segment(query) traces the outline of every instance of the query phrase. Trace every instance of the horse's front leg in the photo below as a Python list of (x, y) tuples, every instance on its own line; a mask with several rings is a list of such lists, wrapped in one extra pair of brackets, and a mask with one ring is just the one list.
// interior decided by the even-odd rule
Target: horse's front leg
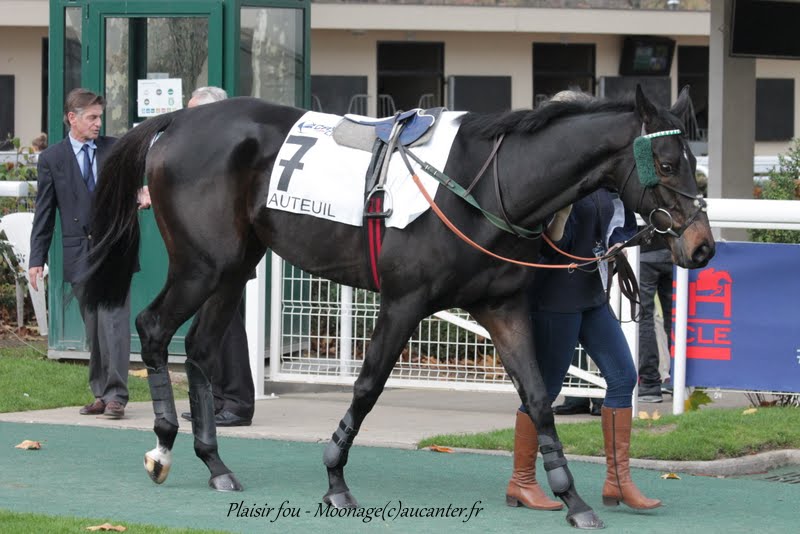
[(383, 296), (379, 315), (364, 360), (363, 365), (354, 386), (352, 402), (324, 450), (323, 461), (327, 468), (329, 480), (329, 488), (322, 501), (336, 508), (358, 508), (358, 503), (349, 490), (344, 477), (344, 468), (347, 462), (349, 451), (364, 419), (374, 406), (404, 346), (417, 326), (424, 316), (423, 308), (419, 299), (408, 298), (397, 301)]
[(532, 326), (529, 315), (529, 308), (524, 295), (499, 303), (495, 302), (467, 309), (474, 318), (487, 329), (507, 371), (532, 419), (538, 433), (538, 445), (542, 455), (550, 489), (568, 506), (567, 521), (573, 526), (584, 529), (597, 529), (604, 528), (603, 522), (578, 494), (556, 431), (550, 400), (536, 358)]

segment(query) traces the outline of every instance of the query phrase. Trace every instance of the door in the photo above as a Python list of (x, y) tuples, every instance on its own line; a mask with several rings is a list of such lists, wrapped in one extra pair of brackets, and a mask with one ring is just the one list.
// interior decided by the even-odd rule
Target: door
[[(81, 40), (80, 85), (97, 90), (107, 101), (104, 122), (104, 134), (119, 137), (150, 115), (162, 110), (149, 110), (138, 93), (140, 81), (159, 84), (159, 80), (170, 80), (169, 102), (176, 108), (184, 107), (195, 88), (208, 85), (223, 86), (223, 0), (200, 0), (164, 3), (151, 1), (123, 2), (100, 0), (83, 5), (80, 28)], [(167, 262), (166, 250), (150, 210), (140, 212), (141, 246), (140, 260), (141, 271), (134, 276), (131, 292), (131, 321), (159, 292), (166, 278)], [(75, 300), (67, 298), (68, 288), (63, 288), (57, 275), (51, 284), (51, 308), (56, 326), (50, 340), (51, 352), (86, 350), (83, 326)], [(186, 354), (182, 343), (189, 324), (185, 324), (175, 335), (169, 349), (170, 354)], [(60, 246), (53, 246), (51, 257), (51, 273), (61, 273)], [(139, 338), (132, 323), (131, 352), (140, 353)], [(73, 88), (64, 83), (63, 94)], [(70, 66), (70, 58), (66, 56), (64, 67)], [(60, 243), (60, 235), (56, 235), (55, 243)]]

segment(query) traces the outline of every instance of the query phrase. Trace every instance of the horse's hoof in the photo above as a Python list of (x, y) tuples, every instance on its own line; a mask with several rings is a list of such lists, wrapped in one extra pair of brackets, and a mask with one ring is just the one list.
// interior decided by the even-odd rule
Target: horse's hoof
[(227, 473), (210, 478), (209, 483), (209, 487), (218, 491), (224, 492), (243, 491), (243, 487), (233, 473)]
[(605, 525), (601, 519), (597, 516), (593, 510), (587, 510), (572, 515), (568, 515), (566, 518), (570, 525), (576, 528), (593, 530), (605, 528)]
[(348, 490), (340, 493), (326, 493), (323, 498), (323, 502), (337, 509), (344, 508), (358, 508), (359, 504), (354, 497)]
[(169, 455), (165, 455), (155, 449), (147, 452), (144, 456), (144, 466), (151, 480), (157, 484), (162, 484), (166, 479), (169, 473), (171, 464)]

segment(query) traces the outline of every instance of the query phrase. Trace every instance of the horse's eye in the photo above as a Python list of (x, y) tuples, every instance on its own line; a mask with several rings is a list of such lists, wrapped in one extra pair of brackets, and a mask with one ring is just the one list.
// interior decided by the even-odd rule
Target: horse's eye
[(667, 163), (661, 163), (660, 166), (660, 170), (661, 170), (663, 174), (668, 175), (673, 173), (673, 168), (671, 164)]

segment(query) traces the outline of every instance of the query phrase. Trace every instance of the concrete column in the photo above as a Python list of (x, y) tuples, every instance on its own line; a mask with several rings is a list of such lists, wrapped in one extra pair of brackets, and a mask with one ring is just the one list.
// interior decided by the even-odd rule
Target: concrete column
[[(711, 0), (709, 105), (709, 175), (708, 196), (712, 198), (752, 198), (753, 184), (753, 167), (755, 132), (755, 58), (730, 58), (730, 26), (733, 0)], [(722, 235), (727, 239), (746, 239), (746, 232), (739, 230), (725, 230)]]

